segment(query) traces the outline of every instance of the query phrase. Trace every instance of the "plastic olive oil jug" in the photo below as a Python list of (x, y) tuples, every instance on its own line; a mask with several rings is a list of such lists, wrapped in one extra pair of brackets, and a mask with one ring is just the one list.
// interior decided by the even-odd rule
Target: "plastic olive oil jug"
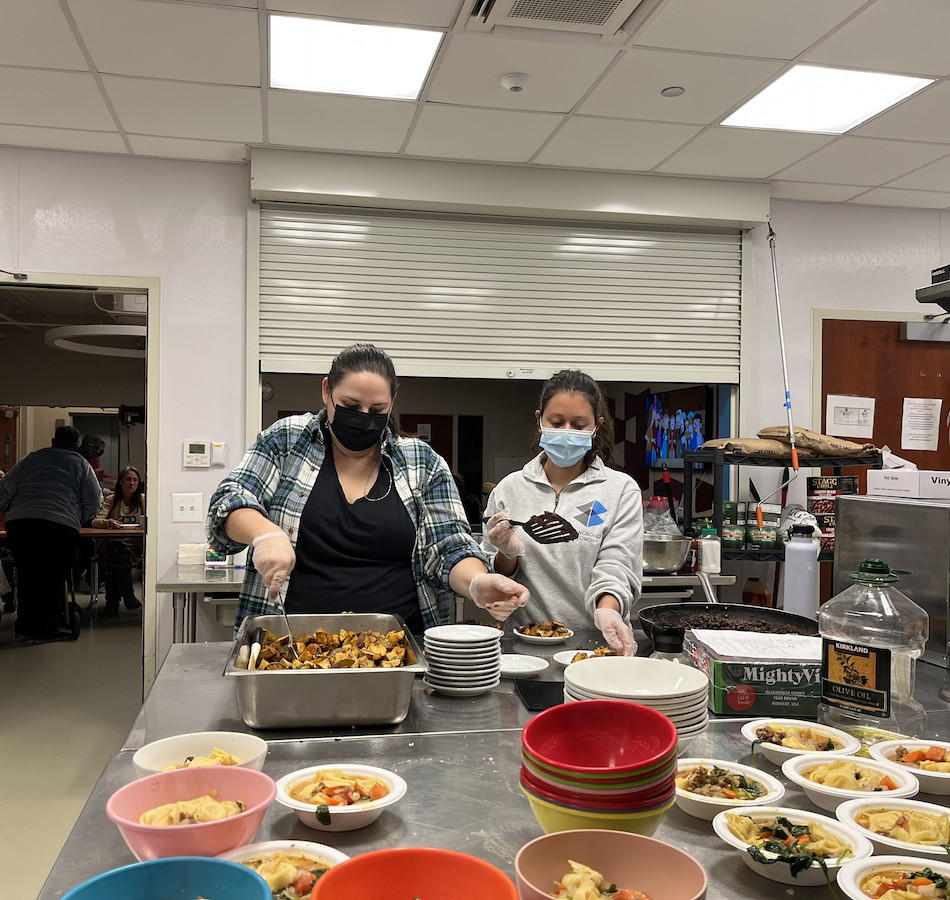
[(929, 620), (926, 612), (894, 586), (900, 577), (883, 560), (868, 558), (850, 576), (855, 583), (822, 605), (818, 612), (818, 626), (822, 638), (821, 699), (818, 709), (818, 721), (849, 732), (863, 739), (869, 732), (888, 731), (907, 736), (923, 736), (926, 729), (926, 713), (914, 696), (916, 659), (922, 654), (929, 634)]

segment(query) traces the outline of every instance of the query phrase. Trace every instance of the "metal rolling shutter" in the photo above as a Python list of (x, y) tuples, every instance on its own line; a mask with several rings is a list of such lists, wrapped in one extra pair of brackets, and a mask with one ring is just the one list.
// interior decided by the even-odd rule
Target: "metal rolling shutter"
[(263, 372), (324, 373), (337, 352), (354, 341), (374, 342), (392, 355), (400, 374), (467, 377), (545, 377), (562, 367), (577, 367), (602, 380), (739, 383), (741, 239), (739, 231), (651, 230), (568, 223), (346, 211), (289, 204), (264, 205), (260, 209), (259, 362)]

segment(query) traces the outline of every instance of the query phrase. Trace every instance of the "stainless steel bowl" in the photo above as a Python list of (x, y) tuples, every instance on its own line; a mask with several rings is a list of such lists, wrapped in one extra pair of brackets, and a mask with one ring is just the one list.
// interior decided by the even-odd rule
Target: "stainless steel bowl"
[(685, 563), (692, 543), (691, 538), (667, 534), (658, 534), (648, 533), (644, 535), (643, 548), (643, 571), (649, 573), (674, 573), (680, 570)]

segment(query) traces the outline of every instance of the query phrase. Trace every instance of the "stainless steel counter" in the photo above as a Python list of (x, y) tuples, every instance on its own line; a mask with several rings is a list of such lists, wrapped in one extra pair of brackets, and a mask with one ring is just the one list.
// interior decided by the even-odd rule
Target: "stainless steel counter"
[[(523, 708), (507, 679), (487, 695), (473, 698), (439, 697), (417, 680), (408, 719), (400, 725), (372, 735), (328, 730), (303, 735), (290, 732), (259, 732), (271, 743), (264, 771), (275, 778), (301, 767), (338, 761), (379, 765), (396, 771), (409, 783), (406, 797), (367, 828), (350, 833), (320, 833), (301, 824), (294, 813), (275, 803), (268, 811), (255, 840), (302, 839), (327, 843), (351, 855), (392, 846), (429, 846), (450, 848), (477, 855), (514, 876), (514, 858), (519, 848), (542, 833), (519, 786), (520, 730), (531, 715)], [(131, 759), (134, 747), (170, 734), (196, 730), (247, 730), (238, 712), (232, 684), (220, 675), (229, 644), (174, 645), (122, 750), (109, 761), (41, 893), (40, 900), (51, 900), (94, 875), (135, 861), (103, 810), (111, 794), (134, 777)], [(824, 898), (824, 888), (789, 888), (750, 873), (736, 852), (725, 848), (705, 821), (689, 817), (674, 806), (665, 816), (654, 836), (692, 853), (709, 873), (709, 900), (747, 899), (786, 900), (790, 894)], [(738, 730), (745, 719), (713, 719), (708, 732), (687, 747), (687, 754), (751, 763), (749, 746)], [(929, 736), (946, 739), (950, 734), (950, 705), (937, 698), (946, 670), (924, 663), (918, 666), (918, 696), (929, 710)], [(505, 638), (505, 650), (547, 656), (562, 647), (540, 647)], [(818, 811), (793, 784), (784, 798), (788, 805)], [(563, 679), (563, 669), (552, 663), (541, 679)], [(758, 756), (755, 763), (781, 778), (780, 770)]]
[(165, 571), (156, 584), (156, 593), (173, 593), (173, 643), (195, 642), (197, 609), (200, 598), (209, 593), (227, 594), (237, 597), (243, 584), (245, 569), (232, 567), (210, 568), (200, 565), (174, 565)]

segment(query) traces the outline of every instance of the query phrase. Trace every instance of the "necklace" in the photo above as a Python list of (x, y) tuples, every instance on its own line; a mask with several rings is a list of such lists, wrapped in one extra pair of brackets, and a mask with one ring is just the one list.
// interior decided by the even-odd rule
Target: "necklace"
[(387, 498), (392, 490), (393, 482), (392, 474), (386, 470), (389, 475), (389, 485), (384, 495), (376, 498), (371, 498), (368, 496), (374, 477), (382, 467), (381, 459), (376, 461), (375, 465), (371, 471), (364, 487), (364, 493), (363, 498), (369, 502), (378, 502)]

